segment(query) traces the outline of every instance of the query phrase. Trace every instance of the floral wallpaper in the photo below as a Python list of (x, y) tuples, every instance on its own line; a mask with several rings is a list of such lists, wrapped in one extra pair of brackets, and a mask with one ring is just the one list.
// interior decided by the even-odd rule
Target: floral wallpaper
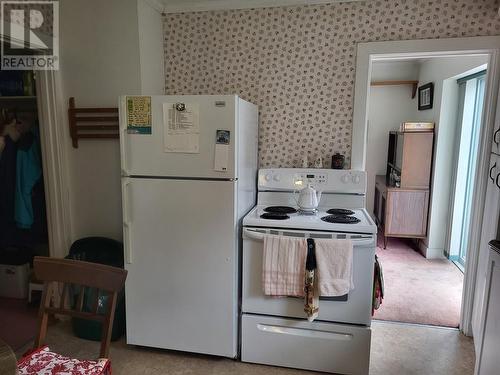
[(345, 155), (348, 166), (350, 160), (356, 54), (356, 44), (360, 42), (493, 35), (500, 35), (499, 0), (379, 0), (371, 1), (240, 10), (197, 12), (164, 15), (166, 90), (167, 94), (236, 94), (258, 105), (260, 114), (259, 141), (260, 167), (299, 167), (305, 154), (311, 162), (321, 156), (325, 162), (325, 167), (329, 167), (332, 154), (339, 152)]

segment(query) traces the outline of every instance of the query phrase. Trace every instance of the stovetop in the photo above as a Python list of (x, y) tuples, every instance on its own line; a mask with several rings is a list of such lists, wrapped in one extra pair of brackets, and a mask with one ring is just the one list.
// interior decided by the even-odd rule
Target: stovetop
[[(341, 212), (331, 211), (332, 207), (321, 207), (314, 213), (300, 213), (297, 207), (293, 207), (294, 210), (286, 210), (284, 207), (277, 210), (281, 212), (276, 213), (265, 211), (270, 205), (257, 205), (254, 209), (247, 214), (243, 220), (243, 226), (249, 226), (275, 228), (282, 228), (312, 230), (343, 232), (354, 233), (376, 233), (377, 227), (365, 209), (350, 209), (353, 215), (345, 215), (349, 212)], [(333, 223), (328, 221), (334, 216), (340, 216), (341, 223)]]

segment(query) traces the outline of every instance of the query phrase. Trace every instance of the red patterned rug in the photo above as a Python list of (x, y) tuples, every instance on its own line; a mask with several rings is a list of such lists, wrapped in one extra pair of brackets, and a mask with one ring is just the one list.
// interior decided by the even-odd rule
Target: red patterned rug
[(395, 238), (390, 238), (387, 249), (383, 250), (383, 242), (380, 237), (376, 252), (382, 265), (385, 284), (385, 297), (380, 309), (375, 312), (374, 319), (451, 327), (458, 327), (459, 323), (463, 282), (463, 274), (453, 263), (445, 259), (426, 259), (417, 251), (411, 247), (410, 242)]

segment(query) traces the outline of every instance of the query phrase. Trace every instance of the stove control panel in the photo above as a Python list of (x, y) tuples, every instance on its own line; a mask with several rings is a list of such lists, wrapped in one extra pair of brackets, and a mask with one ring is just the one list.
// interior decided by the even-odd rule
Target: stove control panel
[(275, 169), (260, 169), (258, 175), (258, 185), (259, 191), (298, 191), (310, 184), (317, 190), (325, 192), (359, 194), (366, 194), (366, 172), (355, 170), (314, 169), (290, 168), (277, 168)]

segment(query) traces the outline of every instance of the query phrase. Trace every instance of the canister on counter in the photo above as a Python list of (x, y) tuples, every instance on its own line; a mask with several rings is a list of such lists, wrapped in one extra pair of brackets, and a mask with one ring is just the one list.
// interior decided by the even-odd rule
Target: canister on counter
[(343, 169), (345, 161), (345, 157), (339, 153), (335, 153), (332, 157), (332, 161), (331, 166), (332, 169)]

